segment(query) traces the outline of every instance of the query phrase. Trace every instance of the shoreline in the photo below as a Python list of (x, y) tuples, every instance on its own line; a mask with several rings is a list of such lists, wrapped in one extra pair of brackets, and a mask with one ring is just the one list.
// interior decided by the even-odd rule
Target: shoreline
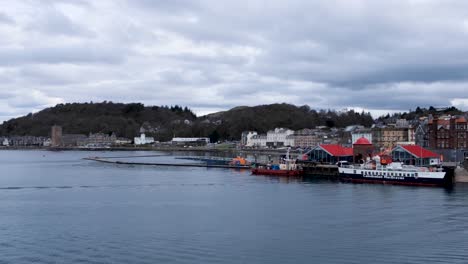
[[(194, 147), (190, 148), (178, 147), (121, 147), (99, 148), (66, 147), (48, 147), (26, 146), (24, 147), (0, 147), (0, 151), (5, 150), (5, 151), (12, 150), (25, 150), (62, 151), (110, 151), (108, 152), (117, 151), (158, 151), (181, 152), (200, 152), (223, 153), (245, 153), (250, 154), (273, 155), (279, 155), (283, 154), (287, 151), (283, 149), (279, 150), (273, 149), (248, 149), (220, 148), (218, 149), (214, 148)], [(291, 150), (290, 153), (293, 154), (301, 154), (295, 150)]]

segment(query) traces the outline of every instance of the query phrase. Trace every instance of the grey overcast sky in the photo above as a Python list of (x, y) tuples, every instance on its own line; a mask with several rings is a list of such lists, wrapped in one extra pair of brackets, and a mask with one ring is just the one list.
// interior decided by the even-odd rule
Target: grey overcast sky
[(2, 0), (0, 12), (0, 121), (19, 116), (59, 103), (92, 101), (139, 102), (149, 105), (187, 105), (200, 115), (242, 105), (252, 105), (287, 102), (298, 105), (309, 104), (312, 108), (353, 109), (370, 111), (376, 115), (388, 112), (413, 109), (417, 106), (456, 106), (468, 111), (468, 1), (454, 0), (370, 0), (366, 1), (354, 0), (235, 0), (205, 0), (195, 1), (173, 0), (40, 0), (26, 0), (10, 1)]

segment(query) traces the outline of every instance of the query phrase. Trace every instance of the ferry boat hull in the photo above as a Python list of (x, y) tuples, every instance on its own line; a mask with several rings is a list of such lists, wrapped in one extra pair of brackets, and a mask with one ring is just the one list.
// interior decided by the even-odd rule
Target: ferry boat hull
[(268, 169), (254, 168), (256, 169), (252, 169), (252, 174), (255, 175), (260, 175), (279, 176), (291, 177), (297, 176), (301, 176), (303, 175), (303, 171), (301, 170), (278, 170)]
[(446, 186), (445, 176), (446, 172), (409, 172), (387, 171), (381, 171), (361, 169), (343, 168), (339, 168), (339, 177), (341, 180), (360, 183), (370, 183), (387, 184), (402, 185), (425, 186)]

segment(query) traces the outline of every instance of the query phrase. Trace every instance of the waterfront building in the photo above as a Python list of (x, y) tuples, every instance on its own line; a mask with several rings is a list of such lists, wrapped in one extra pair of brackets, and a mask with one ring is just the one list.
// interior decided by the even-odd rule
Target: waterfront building
[(409, 127), (407, 128), (387, 127), (382, 128), (374, 128), (372, 131), (372, 136), (374, 145), (379, 148), (387, 149), (391, 149), (400, 144), (415, 144), (415, 136), (414, 129)]
[(327, 163), (334, 164), (339, 161), (346, 161), (353, 162), (353, 148), (344, 147), (340, 145), (334, 144), (322, 144), (317, 146), (308, 152), (309, 158), (310, 160), (323, 163)]
[(115, 142), (116, 145), (124, 145), (131, 144), (132, 142), (132, 140), (127, 138), (120, 137), (116, 139)]
[(2, 142), (2, 146), (9, 146), (10, 145), (9, 142), (8, 138), (3, 138)]
[(155, 142), (153, 137), (146, 137), (145, 133), (141, 133), (140, 137), (135, 137), (134, 140), (134, 144), (136, 145), (140, 145), (151, 144)]
[(249, 147), (263, 148), (267, 146), (267, 135), (263, 134), (264, 135), (259, 134), (261, 135), (255, 135), (251, 137), (247, 144), (248, 148)]
[(182, 145), (205, 145), (209, 143), (210, 143), (210, 139), (206, 137), (199, 137), (201, 138), (196, 137), (190, 138), (174, 137), (171, 142), (173, 143), (171, 144)]
[(110, 134), (98, 133), (90, 133), (88, 137), (87, 144), (89, 146), (99, 147), (100, 146), (109, 146), (114, 145), (117, 139), (115, 133)]
[(295, 134), (294, 133), (294, 131), (289, 129), (281, 128), (276, 128), (273, 130), (271, 130), (267, 132), (267, 140), (266, 145), (269, 147), (276, 147), (291, 146), (288, 144), (291, 144), (291, 139), (287, 140), (287, 136)]
[(429, 147), (436, 149), (464, 149), (468, 148), (468, 125), (466, 117), (462, 116), (441, 116), (441, 117), (430, 119), (428, 124), (429, 130)]
[(351, 133), (351, 141), (353, 144), (358, 140), (361, 138), (365, 138), (366, 139), (370, 142), (372, 142), (372, 130), (370, 129), (358, 129), (352, 132)]
[(48, 138), (43, 142), (43, 146), (46, 147), (50, 147), (51, 145), (51, 140), (52, 139)]
[(62, 137), (60, 146), (67, 147), (85, 146), (87, 144), (88, 138), (86, 135), (82, 134), (63, 134)]
[(44, 146), (44, 141), (45, 143), (48, 139), (49, 138), (45, 137), (25, 136), (13, 136), (8, 138), (8, 145), (11, 146), (16, 146), (20, 147), (27, 146)]
[(318, 130), (310, 129), (303, 129), (301, 130), (295, 131), (294, 136), (293, 134), (294, 141), (292, 145), (291, 146), (299, 147), (304, 148), (315, 147), (322, 143), (322, 140), (319, 134)]
[(364, 161), (368, 158), (372, 158), (373, 155), (375, 151), (375, 149), (372, 143), (367, 138), (363, 137), (362, 137), (358, 139), (353, 143), (353, 162), (356, 163), (364, 163)]
[(250, 141), (252, 137), (258, 134), (256, 131), (243, 131), (241, 135), (241, 145), (244, 146), (248, 146)]
[(61, 126), (53, 125), (51, 129), (51, 146), (53, 147), (57, 147), (62, 145), (62, 128)]
[(401, 162), (407, 165), (423, 166), (438, 165), (441, 163), (440, 155), (436, 153), (416, 145), (409, 145), (407, 146), (398, 146), (392, 150), (392, 157), (393, 161)]

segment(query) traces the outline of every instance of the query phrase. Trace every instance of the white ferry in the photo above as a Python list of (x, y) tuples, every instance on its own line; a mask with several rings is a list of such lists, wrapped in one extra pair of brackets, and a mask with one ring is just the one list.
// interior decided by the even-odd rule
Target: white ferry
[(446, 173), (440, 168), (431, 167), (431, 168), (411, 166), (412, 165), (404, 165), (399, 162), (394, 162), (387, 165), (382, 165), (378, 163), (368, 163), (360, 165), (343, 165), (339, 167), (339, 176), (341, 179), (355, 182), (374, 183), (398, 184), (407, 185), (436, 186), (445, 186), (445, 177)]

